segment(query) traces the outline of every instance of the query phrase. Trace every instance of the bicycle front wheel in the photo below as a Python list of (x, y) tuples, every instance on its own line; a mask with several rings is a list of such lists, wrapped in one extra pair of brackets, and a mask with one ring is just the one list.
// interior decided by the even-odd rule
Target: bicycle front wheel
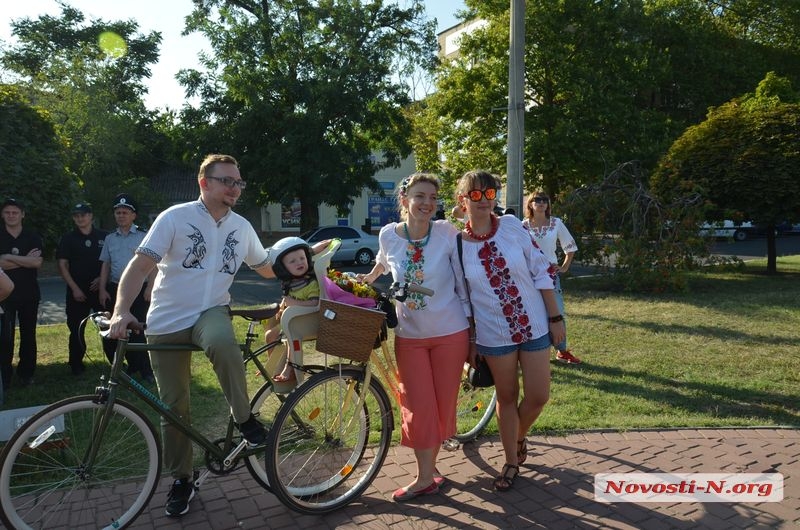
[(289, 395), (287, 401), (277, 414), (267, 442), (266, 471), (272, 491), (287, 507), (304, 514), (324, 514), (344, 506), (360, 496), (369, 486), (377, 475), (390, 447), (394, 420), (389, 398), (377, 378), (372, 378), (368, 389), (364, 384), (365, 373), (362, 368), (351, 367), (327, 370), (315, 375)]
[(457, 432), (454, 438), (462, 443), (472, 441), (484, 430), (491, 420), (494, 413), (497, 399), (494, 387), (488, 387), (482, 388), (471, 385), (468, 378), (469, 363), (465, 363), (458, 395), (456, 408)]
[[(155, 428), (143, 414), (126, 402), (118, 400), (109, 411), (105, 405), (94, 403), (95, 396), (86, 395), (67, 399), (54, 404), (35, 415), (19, 428), (5, 446), (0, 457), (0, 516), (7, 527), (17, 529), (61, 527), (68, 528), (123, 528), (129, 525), (147, 505), (157, 486), (161, 464), (161, 449)], [(105, 432), (98, 433), (98, 425), (105, 411), (110, 414)]]

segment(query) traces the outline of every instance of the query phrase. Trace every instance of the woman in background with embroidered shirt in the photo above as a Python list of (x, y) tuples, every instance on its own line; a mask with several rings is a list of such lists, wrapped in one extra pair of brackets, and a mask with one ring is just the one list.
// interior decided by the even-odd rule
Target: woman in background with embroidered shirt
[(456, 433), (456, 403), (463, 367), (468, 355), (469, 321), (470, 310), (457, 253), (456, 242), (457, 229), (447, 220), (434, 220), (440, 183), (437, 178), (429, 174), (417, 173), (403, 180), (398, 187), (397, 201), (402, 222), (386, 224), (379, 233), (380, 247), (373, 270), (362, 279), (371, 284), (382, 274), (390, 271), (394, 281), (418, 284), (435, 291), (432, 297), (410, 292), (406, 301), (397, 304), (398, 324), (395, 330), (395, 351), (401, 390), (402, 431), (401, 444), (413, 449), (417, 462), (417, 476), (412, 483), (395, 491), (392, 499), (401, 502), (423, 495), (436, 494), (445, 480), (435, 467), (441, 443)]
[[(560, 275), (568, 271), (575, 254), (578, 249), (576, 242), (560, 218), (551, 215), (551, 205), (549, 196), (543, 190), (538, 190), (530, 194), (526, 202), (526, 218), (523, 222), (523, 226), (528, 230), (547, 258), (557, 269), (555, 288), (556, 297), (561, 314), (565, 316), (563, 295)], [(567, 347), (567, 340), (565, 336), (564, 341), (555, 345), (557, 351), (555, 360), (568, 364), (580, 364), (581, 360), (573, 355)], [(562, 250), (565, 255), (563, 263), (559, 266), (556, 253), (557, 243), (561, 246)]]

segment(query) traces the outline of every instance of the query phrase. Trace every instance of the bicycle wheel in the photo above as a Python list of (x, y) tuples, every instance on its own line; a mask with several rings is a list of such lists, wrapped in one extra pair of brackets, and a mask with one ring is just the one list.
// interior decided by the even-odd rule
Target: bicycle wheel
[[(60, 527), (67, 528), (123, 528), (131, 523), (147, 505), (157, 486), (161, 464), (161, 449), (155, 429), (144, 415), (127, 403), (117, 400), (111, 410), (106, 431), (96, 438), (96, 426), (106, 406), (92, 402), (95, 396), (86, 395), (63, 400), (48, 407), (29, 419), (9, 440), (0, 455), (0, 515), (6, 527), (16, 529)], [(95, 456), (89, 464), (86, 456), (94, 452)]]
[(469, 364), (465, 363), (456, 407), (457, 423), (457, 432), (454, 438), (462, 443), (474, 440), (486, 427), (491, 420), (494, 413), (497, 399), (494, 387), (479, 388), (471, 385), (467, 376)]
[(369, 486), (377, 475), (390, 447), (394, 420), (389, 398), (377, 378), (372, 378), (368, 389), (364, 388), (365, 371), (361, 368), (350, 367), (328, 370), (315, 375), (293, 392), (278, 413), (268, 438), (266, 460), (266, 470), (273, 493), (288, 507), (303, 514), (324, 514), (344, 506), (361, 495)]

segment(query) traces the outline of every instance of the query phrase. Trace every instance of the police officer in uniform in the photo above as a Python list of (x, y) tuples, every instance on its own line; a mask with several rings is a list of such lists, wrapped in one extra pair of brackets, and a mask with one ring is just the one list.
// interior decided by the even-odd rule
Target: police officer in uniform
[[(101, 272), (99, 294), (99, 302), (110, 311), (114, 308), (119, 281), (126, 266), (145, 237), (146, 232), (133, 223), (137, 216), (137, 208), (134, 200), (130, 195), (123, 193), (116, 196), (113, 203), (113, 209), (117, 228), (107, 236), (100, 257), (101, 263)], [(155, 381), (148, 354), (144, 352), (127, 352), (126, 359), (128, 364), (127, 371), (131, 376), (138, 372), (144, 381), (151, 383)], [(149, 308), (150, 295), (157, 270), (154, 268), (148, 280), (131, 306), (131, 312), (140, 322), (144, 322)], [(116, 340), (104, 340), (103, 345), (107, 357), (112, 361), (116, 345)], [(130, 343), (145, 343), (144, 334), (131, 334)]]
[(37, 362), (37, 346), (36, 331), (39, 303), (41, 298), (37, 272), (42, 264), (43, 244), (39, 235), (23, 227), (25, 211), (22, 202), (8, 197), (0, 206), (0, 211), (5, 227), (0, 230), (0, 266), (15, 285), (14, 291), (1, 303), (4, 313), (0, 318), (0, 370), (4, 389), (8, 391), (14, 370), (13, 365), (16, 321), (19, 321), (19, 361), (16, 372), (23, 386), (31, 385)]
[(59, 271), (66, 284), (66, 314), (69, 333), (69, 358), (68, 363), (74, 375), (80, 375), (86, 370), (83, 361), (85, 354), (85, 345), (81, 340), (79, 331), (80, 323), (91, 312), (104, 310), (99, 301), (99, 288), (101, 264), (100, 259), (101, 250), (108, 232), (93, 227), (93, 213), (90, 203), (83, 202), (74, 206), (72, 216), (76, 228), (62, 237), (59, 243), (56, 254)]

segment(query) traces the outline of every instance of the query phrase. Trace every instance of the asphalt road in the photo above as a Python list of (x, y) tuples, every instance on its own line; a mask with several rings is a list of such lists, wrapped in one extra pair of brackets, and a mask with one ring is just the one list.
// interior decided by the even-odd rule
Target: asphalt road
[[(280, 297), (279, 281), (275, 280), (265, 280), (245, 266), (240, 269), (231, 288), (232, 306), (254, 306), (278, 301)], [(51, 324), (65, 322), (65, 284), (60, 277), (40, 278), (40, 285), (42, 293), (42, 300), (40, 307), (39, 324)], [(766, 256), (766, 238), (755, 238), (740, 242), (719, 241), (715, 246), (714, 253), (723, 256), (737, 256), (744, 260), (762, 258)], [(778, 255), (800, 255), (800, 235), (791, 235), (777, 238)], [(367, 273), (372, 267), (348, 266), (336, 263), (334, 267), (340, 270)], [(590, 269), (582, 267), (576, 262), (569, 271), (573, 277), (591, 273)], [(382, 289), (388, 287), (389, 276), (383, 276), (377, 285)]]

